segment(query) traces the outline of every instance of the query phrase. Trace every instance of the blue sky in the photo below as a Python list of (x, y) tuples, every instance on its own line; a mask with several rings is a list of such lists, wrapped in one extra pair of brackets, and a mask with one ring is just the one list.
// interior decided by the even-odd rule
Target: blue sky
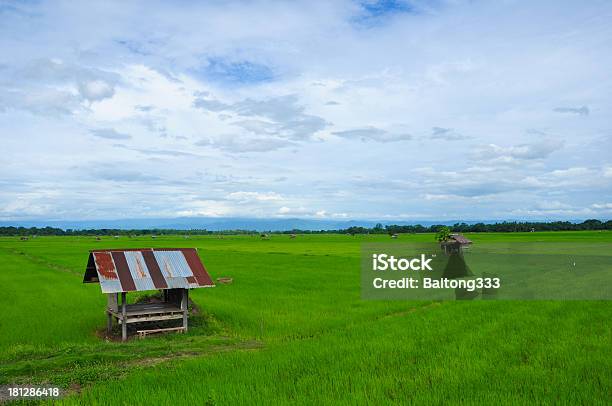
[(187, 216), (294, 217), (329, 219), (465, 220), (486, 219), (575, 219), (612, 217), (612, 26), (612, 3), (605, 1), (574, 2), (544, 1), (397, 1), (213, 2), (12, 2), (0, 2), (0, 123), (3, 153), (0, 159), (0, 220), (63, 219), (108, 219)]

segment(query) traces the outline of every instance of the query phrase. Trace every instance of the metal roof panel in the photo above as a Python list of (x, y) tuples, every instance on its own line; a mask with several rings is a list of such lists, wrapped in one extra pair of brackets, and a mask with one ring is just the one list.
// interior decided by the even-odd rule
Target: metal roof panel
[(132, 278), (136, 286), (136, 290), (140, 291), (147, 290), (156, 290), (156, 289), (141, 252), (137, 251), (128, 251), (124, 252)]
[(182, 252), (180, 251), (154, 251), (155, 256), (165, 277), (186, 277), (193, 276), (193, 273), (188, 264)]

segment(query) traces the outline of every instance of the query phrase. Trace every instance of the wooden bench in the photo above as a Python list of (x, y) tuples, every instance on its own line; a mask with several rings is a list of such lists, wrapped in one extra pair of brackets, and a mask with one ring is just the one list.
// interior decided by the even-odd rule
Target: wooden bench
[(167, 331), (177, 331), (182, 330), (186, 332), (188, 327), (188, 289), (165, 289), (162, 303), (147, 303), (127, 304), (126, 299), (126, 292), (121, 292), (121, 304), (119, 304), (119, 293), (108, 293), (107, 320), (107, 333), (109, 336), (112, 332), (113, 319), (117, 319), (117, 323), (121, 325), (121, 333), (123, 342), (127, 340), (127, 324), (134, 323), (182, 319), (183, 323), (182, 328), (145, 330), (138, 331), (140, 337), (144, 337), (148, 334)]
[(152, 334), (162, 333), (169, 332), (178, 332), (183, 333), (187, 330), (186, 329), (185, 327), (175, 327), (171, 328), (152, 329), (146, 330), (138, 330), (137, 332), (140, 339), (145, 338), (147, 335)]

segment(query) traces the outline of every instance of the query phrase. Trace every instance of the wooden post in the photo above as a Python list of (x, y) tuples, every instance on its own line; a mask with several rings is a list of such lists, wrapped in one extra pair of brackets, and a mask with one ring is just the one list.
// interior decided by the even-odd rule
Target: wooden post
[(112, 331), (112, 315), (110, 311), (110, 310), (107, 309), (107, 335), (110, 335)]
[(188, 329), (188, 289), (183, 289), (182, 291), (182, 295), (181, 308), (183, 311), (183, 327), (186, 333)]
[(106, 332), (107, 330), (107, 335), (110, 335), (112, 331), (112, 315), (111, 311), (112, 307), (112, 299), (113, 295), (114, 294), (111, 293), (107, 294), (107, 307), (106, 311), (107, 315), (107, 325)]
[(127, 327), (126, 306), (126, 293), (122, 291), (121, 295), (122, 307), (122, 341), (126, 341), (127, 339)]

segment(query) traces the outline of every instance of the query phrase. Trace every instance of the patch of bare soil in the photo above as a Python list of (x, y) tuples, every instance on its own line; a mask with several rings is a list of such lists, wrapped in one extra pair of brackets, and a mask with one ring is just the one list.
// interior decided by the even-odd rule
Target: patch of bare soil
[(178, 352), (162, 356), (154, 357), (147, 357), (128, 362), (124, 365), (129, 366), (154, 366), (167, 361), (173, 361), (179, 359), (184, 359), (203, 356), (203, 357), (226, 352), (235, 351), (254, 351), (263, 348), (263, 343), (256, 341), (244, 341), (246, 342), (241, 342), (231, 345), (221, 345), (211, 346), (202, 351), (194, 351)]
[(391, 313), (385, 315), (379, 318), (399, 317), (403, 316), (413, 313), (417, 311), (422, 311), (438, 307), (442, 305), (440, 302), (434, 302), (424, 306), (420, 306), (409, 308), (409, 309)]

